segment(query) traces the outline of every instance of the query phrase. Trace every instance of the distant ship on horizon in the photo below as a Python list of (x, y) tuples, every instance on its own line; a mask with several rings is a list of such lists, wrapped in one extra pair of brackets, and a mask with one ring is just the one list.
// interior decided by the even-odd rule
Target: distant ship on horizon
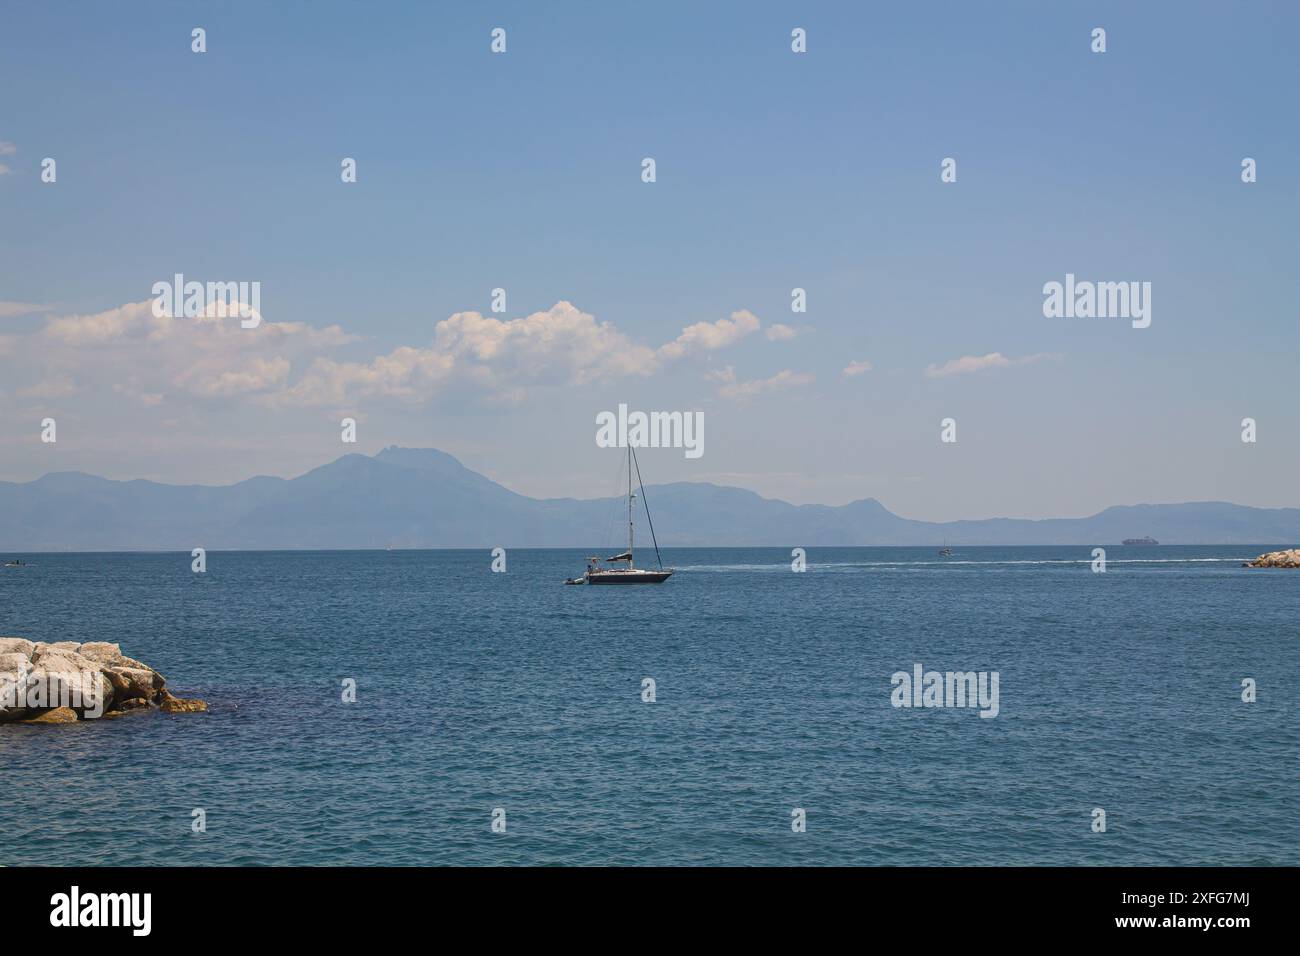
[(1159, 544), (1158, 541), (1148, 536), (1141, 538), (1129, 538), (1122, 541), (1122, 545), (1154, 546)]

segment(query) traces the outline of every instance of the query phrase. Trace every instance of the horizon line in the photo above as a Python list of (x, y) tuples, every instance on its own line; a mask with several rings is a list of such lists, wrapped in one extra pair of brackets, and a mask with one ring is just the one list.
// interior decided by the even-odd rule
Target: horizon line
[[(1009, 550), (1085, 548), (1096, 546), (1112, 546), (1118, 548), (1189, 548), (1223, 547), (1228, 548), (1287, 548), (1287, 542), (1253, 542), (1249, 543), (1207, 542), (1159, 543), (1155, 545), (1126, 545), (1114, 542), (1095, 541), (1085, 544), (974, 544), (954, 545), (954, 556), (960, 553), (959, 549), (988, 549)], [(417, 548), (401, 547), (337, 548), (224, 548), (204, 547), (204, 553), (241, 554), (379, 553), (472, 552), (492, 551), (491, 545)], [(79, 549), (0, 552), (5, 555), (166, 555), (192, 556), (192, 549)], [(669, 545), (661, 546), (660, 551), (748, 551), (777, 550), (783, 552), (783, 560), (788, 559), (787, 544), (770, 545), (681, 546)], [(935, 544), (883, 545), (825, 545), (809, 544), (801, 547), (823, 551), (898, 550), (933, 549)], [(586, 546), (504, 546), (507, 551), (564, 552), (587, 552), (607, 549)], [(1079, 558), (1086, 564), (1089, 558)], [(1236, 560), (1232, 557), (1223, 560)]]

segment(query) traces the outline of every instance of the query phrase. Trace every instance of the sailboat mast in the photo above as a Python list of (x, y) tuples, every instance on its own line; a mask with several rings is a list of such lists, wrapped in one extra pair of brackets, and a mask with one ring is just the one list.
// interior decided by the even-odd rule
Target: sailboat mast
[(633, 568), (633, 502), (632, 481), (631, 444), (629, 441), (628, 446), (628, 525), (629, 534), (628, 555), (628, 569)]

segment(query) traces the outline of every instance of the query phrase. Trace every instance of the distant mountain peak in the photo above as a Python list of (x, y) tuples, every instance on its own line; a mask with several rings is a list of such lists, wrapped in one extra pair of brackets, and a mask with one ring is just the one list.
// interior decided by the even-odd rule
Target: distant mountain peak
[(411, 448), (394, 445), (390, 445), (373, 456), (375, 460), (404, 467), (426, 470), (443, 470), (449, 468), (468, 470), (460, 461), (450, 454), (434, 448)]

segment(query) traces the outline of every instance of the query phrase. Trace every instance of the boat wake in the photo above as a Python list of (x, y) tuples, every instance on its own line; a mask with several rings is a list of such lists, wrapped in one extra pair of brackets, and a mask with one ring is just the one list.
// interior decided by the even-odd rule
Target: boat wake
[[(1090, 565), (1092, 558), (1059, 559), (966, 560), (955, 558), (942, 560), (838, 562), (807, 563), (807, 571), (842, 572), (881, 569), (917, 570), (960, 566), (993, 567), (1057, 565), (1061, 566)], [(770, 564), (687, 565), (676, 567), (679, 572), (790, 572), (789, 561)], [(1107, 565), (1146, 565), (1240, 563), (1248, 558), (1232, 557), (1140, 559), (1135, 558), (1107, 559)]]

